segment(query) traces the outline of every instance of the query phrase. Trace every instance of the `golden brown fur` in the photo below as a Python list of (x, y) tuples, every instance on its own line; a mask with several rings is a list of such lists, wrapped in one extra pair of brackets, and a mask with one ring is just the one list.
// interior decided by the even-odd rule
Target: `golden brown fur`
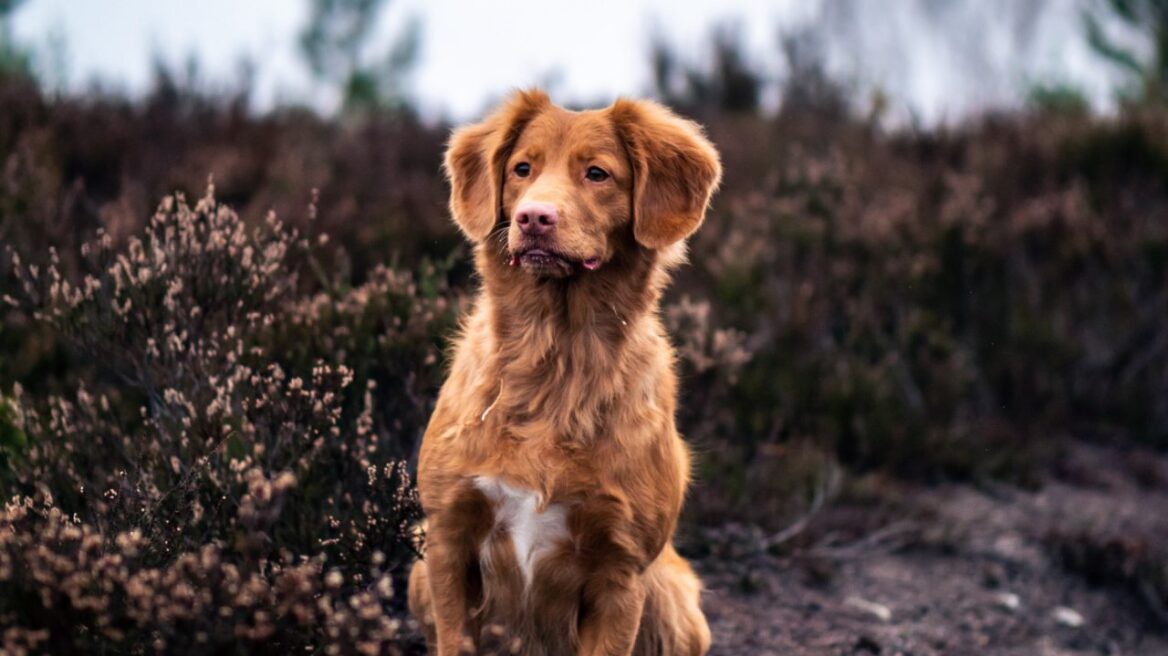
[[(654, 103), (622, 100), (603, 110), (569, 112), (555, 106), (540, 92), (519, 92), (481, 123), (454, 132), (445, 164), (452, 185), (451, 210), (460, 227), (472, 242), (483, 288), (454, 347), (452, 367), (423, 440), (417, 483), (427, 520), (427, 555), (411, 571), (410, 607), (425, 629), (432, 652), (445, 656), (485, 646), (484, 632), (494, 625), (527, 654), (704, 654), (710, 635), (698, 603), (700, 582), (670, 544), (690, 475), (689, 454), (674, 425), (677, 386), (672, 351), (656, 311), (669, 268), (683, 259), (683, 240), (699, 227), (721, 174), (717, 154), (698, 127)], [(557, 207), (559, 218), (550, 237), (531, 238), (512, 219), (518, 205), (535, 200)], [(532, 244), (555, 253), (550, 259), (530, 255)], [(592, 180), (594, 165), (608, 177)]]

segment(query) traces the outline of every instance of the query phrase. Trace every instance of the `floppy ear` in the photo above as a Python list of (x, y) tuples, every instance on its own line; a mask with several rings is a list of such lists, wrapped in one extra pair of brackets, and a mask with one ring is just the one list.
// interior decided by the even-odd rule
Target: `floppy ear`
[(704, 218), (711, 196), (722, 178), (718, 152), (696, 123), (679, 117), (668, 109), (654, 102), (620, 99), (611, 107), (611, 115), (627, 149), (634, 170), (634, 236), (639, 243), (648, 248), (660, 249), (684, 239), (697, 230)]
[(450, 210), (457, 224), (472, 241), (478, 242), (486, 238), (499, 219), (501, 208), (502, 169), (525, 125), (540, 112), (550, 106), (550, 100), (541, 90), (517, 91), (489, 116), (479, 123), (456, 130), (449, 140), (445, 156), (444, 168), (451, 185)]

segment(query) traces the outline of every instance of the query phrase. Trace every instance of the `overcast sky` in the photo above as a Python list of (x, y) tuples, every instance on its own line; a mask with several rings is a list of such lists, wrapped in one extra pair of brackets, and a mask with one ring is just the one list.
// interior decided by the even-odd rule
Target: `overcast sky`
[[(648, 35), (660, 33), (695, 61), (701, 61), (712, 25), (730, 20), (739, 22), (747, 52), (774, 77), (783, 75), (776, 36), (780, 30), (794, 30), (821, 16), (817, 0), (718, 0), (594, 0), (590, 2), (438, 0), (392, 0), (376, 28), (381, 52), (411, 15), (421, 18), (422, 44), (419, 66), (410, 87), (425, 115), (460, 120), (479, 114), (484, 105), (513, 87), (544, 84), (562, 101), (606, 101), (619, 94), (643, 94), (649, 91)], [(1081, 32), (1081, 0), (1046, 0), (1041, 11), (1022, 26), (1016, 8), (1034, 0), (972, 0), (954, 3), (948, 12), (927, 14), (921, 8), (940, 5), (936, 0), (844, 0), (847, 15), (833, 19), (836, 28), (826, 47), (830, 69), (863, 89), (882, 88), (892, 97), (895, 111), (932, 123), (999, 106), (1018, 103), (1027, 84), (1040, 80), (1076, 83), (1100, 108), (1108, 105), (1112, 72), (1086, 49)], [(82, 89), (96, 79), (106, 87), (139, 93), (148, 86), (155, 56), (178, 66), (194, 55), (206, 80), (225, 85), (237, 78), (241, 60), (250, 60), (256, 68), (255, 103), (261, 110), (286, 101), (305, 102), (327, 112), (336, 106), (335, 96), (311, 83), (295, 42), (308, 14), (306, 0), (28, 0), (14, 16), (16, 38), (36, 49), (47, 78), (70, 89)]]

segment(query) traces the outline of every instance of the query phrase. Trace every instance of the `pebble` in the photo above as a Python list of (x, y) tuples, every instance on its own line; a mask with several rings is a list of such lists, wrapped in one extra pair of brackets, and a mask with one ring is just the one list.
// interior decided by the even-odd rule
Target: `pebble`
[(1020, 598), (1017, 594), (1010, 592), (1001, 592), (995, 595), (995, 600), (998, 605), (1010, 611), (1017, 611), (1021, 606), (1021, 602)]
[(884, 605), (854, 596), (850, 596), (845, 599), (845, 605), (861, 611), (871, 615), (883, 622), (889, 622), (892, 618), (892, 612), (890, 608)]
[(1082, 615), (1074, 609), (1067, 607), (1061, 606), (1055, 608), (1052, 612), (1052, 616), (1056, 622), (1065, 626), (1076, 628), (1082, 627), (1085, 621)]

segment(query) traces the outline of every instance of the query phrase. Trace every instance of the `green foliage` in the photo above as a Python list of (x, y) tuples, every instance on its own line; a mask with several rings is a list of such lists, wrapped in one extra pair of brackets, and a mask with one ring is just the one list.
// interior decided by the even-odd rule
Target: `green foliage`
[(1041, 113), (1050, 113), (1075, 116), (1086, 115), (1090, 110), (1089, 103), (1082, 90), (1068, 83), (1059, 83), (1047, 84), (1039, 83), (1031, 86), (1028, 92), (1027, 103)]
[(405, 81), (415, 65), (420, 47), (421, 23), (415, 18), (409, 22), (388, 52), (379, 59), (368, 57), (369, 41), (378, 16), (382, 14), (387, 0), (311, 0), (311, 14), (307, 25), (300, 35), (301, 50), (313, 73), (320, 81), (336, 87), (342, 93), (343, 109), (350, 111), (375, 109), (404, 110), (407, 104)]
[[(1097, 54), (1111, 63), (1125, 74), (1133, 88), (1124, 92), (1138, 100), (1160, 103), (1168, 101), (1168, 0), (1097, 0), (1097, 11), (1088, 10), (1084, 12), (1084, 24), (1089, 45)], [(1106, 18), (1112, 18), (1143, 37), (1149, 42), (1151, 53), (1144, 57), (1136, 50), (1115, 40), (1104, 27)]]
[(11, 28), (11, 15), (23, 4), (25, 0), (0, 0), (0, 77), (7, 76), (30, 76), (32, 71), (31, 56), (26, 48), (15, 42)]

